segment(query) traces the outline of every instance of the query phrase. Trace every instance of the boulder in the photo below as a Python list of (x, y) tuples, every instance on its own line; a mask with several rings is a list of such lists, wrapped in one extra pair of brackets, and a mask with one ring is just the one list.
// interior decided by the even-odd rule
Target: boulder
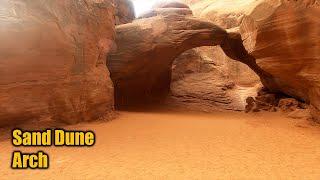
[(277, 111), (277, 107), (271, 102), (269, 101), (275, 101), (274, 96), (273, 94), (270, 94), (262, 96), (258, 96), (254, 99), (253, 97), (248, 97), (246, 100), (247, 106), (246, 104), (245, 111), (246, 113), (251, 112), (257, 112), (264, 111), (275, 112)]
[(104, 116), (109, 117), (113, 110), (113, 87), (106, 64), (106, 57), (113, 43), (114, 37), (114, 10), (113, 1), (107, 0), (62, 0), (45, 2), (41, 0), (1, 0), (0, 5), (0, 105), (0, 126), (34, 120), (39, 121), (43, 118), (55, 121), (70, 123), (95, 120)]
[(246, 100), (247, 105), (246, 106), (246, 112), (256, 112), (265, 111), (274, 112), (278, 110), (276, 109), (280, 109), (287, 117), (295, 119), (312, 119), (311, 113), (312, 109), (306, 104), (302, 102), (300, 102), (293, 98), (289, 98), (284, 96), (284, 94), (276, 94), (271, 92), (267, 89), (264, 88), (259, 91), (257, 96), (254, 98), (249, 96)]
[(280, 109), (284, 112), (291, 112), (297, 109), (298, 109), (299, 105), (299, 103), (296, 99), (292, 98), (284, 98), (280, 100), (278, 105)]

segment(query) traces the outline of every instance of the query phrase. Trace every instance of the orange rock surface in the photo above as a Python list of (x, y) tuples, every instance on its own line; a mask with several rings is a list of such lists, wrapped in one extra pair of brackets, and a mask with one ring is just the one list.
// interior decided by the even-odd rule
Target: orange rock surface
[(114, 7), (111, 0), (81, 0), (77, 1), (61, 0), (44, 3), (40, 0), (27, 1), (23, 0), (2, 0), (0, 4), (1, 11), (0, 24), (0, 125), (18, 123), (33, 120), (39, 121), (41, 119), (71, 123), (83, 121), (94, 120), (106, 115), (113, 110), (113, 88), (109, 73), (105, 65), (105, 58), (113, 43), (114, 35)]
[(246, 48), (257, 60), (257, 65), (272, 75), (274, 84), (270, 89), (276, 91), (280, 91), (304, 101), (309, 102), (314, 106), (313, 110), (315, 117), (319, 118), (316, 111), (320, 110), (320, 76), (319, 72), (320, 68), (320, 43), (319, 39), (320, 35), (320, 1), (316, 0), (278, 1), (265, 0), (260, 3), (248, 14), (243, 19), (241, 25), (241, 33), (245, 43)]

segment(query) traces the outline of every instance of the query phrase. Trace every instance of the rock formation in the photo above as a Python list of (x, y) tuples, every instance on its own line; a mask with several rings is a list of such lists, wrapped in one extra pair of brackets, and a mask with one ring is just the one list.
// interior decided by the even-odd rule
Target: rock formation
[(184, 3), (181, 1), (165, 0), (161, 0), (163, 1), (160, 1), (154, 4), (153, 9), (161, 8), (165, 9), (170, 8), (182, 8), (182, 9), (184, 8), (189, 9), (189, 6)]
[(254, 98), (249, 96), (246, 100), (247, 105), (246, 106), (246, 111), (247, 113), (251, 112), (255, 112), (266, 111), (273, 112), (280, 111), (288, 117), (290, 118), (299, 119), (312, 119), (312, 117), (310, 111), (310, 106), (293, 98), (288, 97), (284, 94), (279, 93), (275, 93), (269, 92), (271, 91), (264, 87), (258, 91), (258, 95)]
[(209, 22), (200, 20), (192, 17), (179, 14), (180, 10), (174, 11), (169, 11), (165, 7), (164, 12), (152, 17), (140, 19), (128, 24), (122, 25), (116, 27), (116, 35), (117, 51), (110, 54), (108, 65), (115, 88), (115, 92), (116, 104), (123, 107), (129, 104), (142, 103), (163, 100), (169, 94), (171, 79), (171, 69), (174, 59), (186, 50), (201, 46), (211, 46), (220, 45), (225, 53), (231, 58), (242, 62), (248, 65), (260, 75), (269, 76), (262, 70), (256, 66), (255, 59), (247, 54), (242, 43), (241, 36), (233, 32), (228, 33), (219, 27)]
[[(111, 114), (114, 107), (114, 95), (113, 84), (115, 88), (115, 98), (118, 106), (123, 107), (133, 104), (164, 101), (171, 89), (173, 97), (185, 103), (193, 103), (211, 107), (220, 106), (225, 109), (242, 110), (231, 105), (241, 101), (244, 103), (249, 91), (254, 92), (260, 78), (264, 86), (274, 93), (280, 92), (310, 104), (310, 112), (316, 118), (320, 118), (320, 94), (319, 55), (320, 15), (319, 0), (302, 0), (292, 1), (270, 0), (185, 0), (192, 4), (191, 8), (180, 2), (163, 2), (156, 5), (153, 10), (142, 15), (139, 20), (134, 20), (132, 3), (127, 0), (63, 0), (44, 3), (40, 0), (2, 0), (0, 6), (0, 126), (34, 120), (44, 120), (71, 123), (94, 120)], [(277, 102), (280, 107), (287, 107), (287, 101)], [(260, 97), (248, 100), (248, 104), (256, 103)], [(268, 95), (263, 97), (269, 101), (274, 98)], [(193, 48), (203, 46), (216, 46), (220, 47)], [(117, 38), (114, 44), (115, 29)], [(114, 29), (115, 24), (119, 25)]]
[[(172, 92), (169, 104), (176, 104), (177, 106), (194, 108), (195, 107), (200, 107), (199, 110), (211, 111), (218, 110), (244, 110), (245, 104), (245, 99), (249, 96), (255, 96), (258, 88), (261, 86), (259, 78), (250, 68), (242, 63), (235, 61), (228, 57), (219, 46), (211, 46), (206, 47), (202, 47), (191, 50), (185, 54), (194, 54), (192, 59), (183, 59), (184, 55), (180, 56), (174, 63), (173, 76), (183, 77), (174, 81), (171, 87)], [(190, 6), (195, 16), (211, 22), (223, 28), (228, 29), (238, 30), (239, 24), (239, 17), (243, 16), (243, 12), (235, 13), (233, 8), (229, 8), (229, 6), (240, 6), (232, 1), (203, 0), (205, 1), (185, 1), (190, 4)], [(193, 66), (197, 65), (202, 68), (190, 72), (188, 69), (183, 69), (188, 66)], [(220, 87), (229, 86), (229, 84), (234, 84), (232, 88), (225, 89)]]
[(183, 15), (187, 16), (188, 15), (192, 15), (192, 12), (188, 5), (185, 4), (179, 1), (175, 1), (169, 0), (167, 1), (163, 1), (157, 2), (154, 4), (152, 9), (144, 13), (138, 17), (138, 19), (147, 18), (156, 16), (160, 15), (164, 16), (176, 14), (179, 15)]
[(257, 64), (261, 69), (269, 74), (268, 82), (265, 86), (274, 91), (281, 92), (305, 102), (312, 104), (312, 112), (315, 117), (319, 117), (320, 102), (319, 77), (319, 48), (320, 44), (318, 38), (320, 34), (319, 25), (320, 9), (319, 4), (319, 0), (302, 0), (292, 1), (270, 0), (204, 0), (200, 1), (196, 0), (185, 0), (185, 2), (190, 3), (195, 16), (206, 19), (219, 25), (224, 28), (234, 28), (239, 26), (241, 35), (244, 41), (245, 47), (254, 58), (257, 59)]
[(115, 0), (115, 7), (116, 5), (115, 12), (115, 21), (116, 25), (124, 24), (132, 22), (135, 18), (135, 14), (132, 1), (130, 0)]
[(192, 48), (204, 45), (218, 45), (223, 41), (227, 33), (222, 29), (210, 23), (190, 17), (173, 14), (174, 15), (160, 16), (136, 20), (132, 23), (121, 25), (116, 27), (116, 35), (117, 51), (111, 54), (108, 63), (108, 67), (111, 73), (111, 77), (114, 83), (115, 88), (116, 100), (118, 105), (125, 105), (133, 103), (145, 102), (144, 100), (152, 101), (156, 99), (163, 99), (169, 93), (171, 78), (171, 68), (173, 60), (184, 51)]
[(106, 115), (113, 110), (113, 88), (109, 73), (105, 65), (105, 58), (113, 43), (114, 35), (114, 10), (113, 1), (107, 0), (64, 0), (54, 1), (30, 0), (1, 0), (0, 5), (0, 110), (0, 125), (19, 123), (31, 120), (41, 121), (41, 119), (71, 123), (94, 120)]
[(319, 72), (320, 66), (320, 43), (319, 39), (320, 35), (320, 22), (318, 17), (320, 17), (320, 1), (316, 0), (278, 1), (265, 0), (258, 3), (252, 11), (243, 17), (241, 25), (241, 33), (246, 49), (257, 59), (257, 63), (260, 68), (272, 75), (272, 86), (266, 85), (271, 91), (279, 91), (308, 103), (310, 102), (313, 107), (313, 113), (315, 117), (320, 118), (317, 115), (320, 108), (320, 76)]

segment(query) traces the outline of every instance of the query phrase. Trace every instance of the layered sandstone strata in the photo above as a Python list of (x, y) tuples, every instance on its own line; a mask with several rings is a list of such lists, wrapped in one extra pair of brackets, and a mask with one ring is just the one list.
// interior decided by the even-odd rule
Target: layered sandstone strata
[(1, 0), (0, 6), (0, 125), (18, 123), (33, 120), (48, 119), (52, 121), (59, 121), (71, 123), (94, 120), (106, 115), (113, 111), (113, 86), (106, 65), (106, 57), (113, 43), (114, 35), (114, 10), (113, 1), (107, 0), (66, 0), (52, 1), (32, 0)]
[(272, 75), (273, 86), (266, 84), (269, 89), (275, 91), (280, 91), (294, 97), (311, 104), (313, 106), (312, 111), (314, 117), (319, 118), (320, 100), (320, 44), (319, 38), (320, 36), (320, 1), (316, 0), (281, 1), (271, 0), (264, 0), (259, 3), (250, 13), (244, 16), (241, 25), (241, 33), (246, 48), (257, 60), (257, 64), (265, 71)]
[(320, 34), (319, 23), (320, 11), (319, 0), (303, 0), (291, 1), (269, 0), (204, 0), (200, 1), (194, 0), (184, 0), (190, 4), (194, 14), (199, 17), (206, 19), (219, 25), (225, 28), (234, 28), (239, 26), (242, 37), (246, 48), (257, 61), (258, 66), (273, 77), (268, 77), (269, 84), (264, 85), (271, 90), (281, 92), (294, 97), (311, 104), (313, 116), (318, 117), (320, 106), (319, 60), (319, 43), (318, 38)]

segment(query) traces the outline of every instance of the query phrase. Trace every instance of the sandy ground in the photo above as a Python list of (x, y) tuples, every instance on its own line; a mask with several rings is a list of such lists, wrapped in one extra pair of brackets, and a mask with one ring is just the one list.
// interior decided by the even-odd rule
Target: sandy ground
[(2, 137), (0, 149), (0, 179), (109, 179), (113, 180), (122, 179), (242, 179), (320, 179), (320, 127), (303, 120), (295, 120), (282, 117), (276, 114), (216, 113), (212, 114), (159, 112), (150, 113), (136, 112), (120, 112), (119, 118), (110, 122), (100, 122), (70, 126), (66, 129), (94, 130), (97, 137), (97, 142), (95, 146), (90, 148), (57, 148), (53, 147), (45, 148), (18, 148), (25, 152), (36, 152), (41, 149), (50, 155), (50, 170), (10, 170), (10, 164), (11, 153), (14, 149), (8, 137)]

